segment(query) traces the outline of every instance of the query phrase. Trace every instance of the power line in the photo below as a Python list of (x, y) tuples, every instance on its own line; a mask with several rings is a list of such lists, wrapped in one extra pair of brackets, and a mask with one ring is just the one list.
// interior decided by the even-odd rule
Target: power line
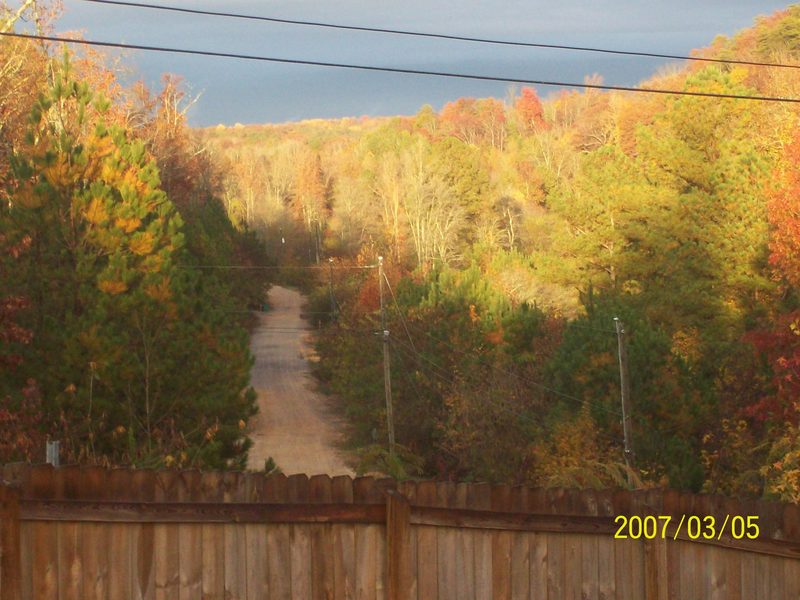
[(225, 58), (287, 64), (402, 74), (440, 77), (447, 78), (547, 86), (668, 95), (786, 103), (800, 103), (800, 98), (728, 94), (707, 92), (671, 90), (660, 88), (645, 88), (599, 84), (567, 82), (491, 76), (393, 67), (389, 67), (282, 58), (243, 54), (153, 46), (67, 38), (11, 32), (0, 32), (0, 36), (72, 44), (111, 48)]
[(693, 56), (602, 48), (503, 40), (465, 36), (364, 26), (345, 25), (314, 21), (300, 20), (185, 8), (173, 6), (113, 0), (83, 0), (90, 3), (122, 6), (127, 7), (152, 9), (182, 13), (257, 21), (342, 30), (366, 32), (435, 39), (507, 46), (562, 50), (630, 56), (741, 65), (799, 69), (800, 65), (732, 59), (710, 58)]
[(327, 269), (331, 268), (336, 269), (374, 269), (376, 265), (368, 265), (364, 266), (358, 265), (339, 265), (331, 267), (327, 266), (306, 265), (290, 266), (273, 266), (229, 265), (177, 265), (177, 268), (186, 269), (219, 269), (242, 270), (280, 270), (303, 269)]
[(409, 331), (407, 324), (402, 311), (398, 303), (395, 295), (388, 279), (388, 278), (384, 272), (383, 276), (386, 282), (388, 288), (393, 300), (395, 307), (410, 343), (413, 350), (417, 352), (414, 344), (413, 339)]

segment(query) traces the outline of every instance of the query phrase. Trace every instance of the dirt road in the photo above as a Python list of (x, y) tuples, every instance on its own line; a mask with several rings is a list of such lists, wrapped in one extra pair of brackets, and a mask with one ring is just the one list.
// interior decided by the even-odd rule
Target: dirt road
[(345, 462), (345, 456), (337, 447), (341, 440), (341, 423), (329, 411), (326, 399), (314, 390), (307, 359), (312, 350), (308, 338), (309, 324), (299, 316), (304, 297), (296, 291), (276, 286), (270, 290), (269, 297), (271, 308), (267, 313), (258, 313), (259, 323), (251, 338), (251, 348), (255, 361), (251, 374), (251, 382), (257, 393), (260, 412), (250, 422), (249, 434), (255, 443), (249, 453), (249, 468), (258, 470), (263, 469), (265, 459), (271, 456), (286, 475), (298, 473), (340, 475), (354, 473)]

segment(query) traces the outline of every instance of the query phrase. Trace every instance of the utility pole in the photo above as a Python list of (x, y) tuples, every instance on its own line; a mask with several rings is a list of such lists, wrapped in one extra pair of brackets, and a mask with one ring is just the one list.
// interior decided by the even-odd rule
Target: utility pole
[(331, 310), (331, 318), (335, 321), (337, 317), (336, 303), (333, 290), (333, 258), (329, 258), (328, 262), (329, 264), (329, 290)]
[(386, 309), (384, 301), (384, 281), (383, 256), (378, 256), (379, 292), (381, 311), (381, 333), (383, 341), (383, 352), (384, 382), (389, 448), (390, 455), (394, 456), (395, 448), (395, 440), (391, 386), (390, 362), (389, 349), (389, 333), (386, 322)]
[(618, 351), (620, 375), (620, 384), (623, 426), (624, 442), (624, 456), (626, 465), (628, 469), (628, 476), (629, 484), (632, 484), (632, 477), (634, 458), (631, 436), (630, 390), (628, 365), (625, 332), (624, 324), (616, 316), (614, 319), (616, 329), (618, 344)]

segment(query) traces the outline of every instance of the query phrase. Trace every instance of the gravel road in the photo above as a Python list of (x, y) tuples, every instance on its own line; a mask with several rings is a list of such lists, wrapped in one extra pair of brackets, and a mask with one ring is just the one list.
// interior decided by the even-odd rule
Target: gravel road
[(307, 359), (314, 354), (309, 339), (309, 324), (300, 316), (303, 296), (294, 290), (276, 286), (270, 289), (269, 298), (271, 308), (267, 313), (258, 313), (259, 323), (251, 338), (251, 348), (255, 361), (251, 374), (251, 383), (258, 395), (259, 414), (250, 420), (249, 434), (254, 443), (249, 453), (249, 468), (258, 470), (263, 469), (265, 459), (271, 456), (286, 475), (301, 473), (309, 474), (353, 475), (354, 471), (347, 465), (346, 456), (338, 447), (342, 440), (342, 423), (329, 411), (327, 398), (315, 391)]

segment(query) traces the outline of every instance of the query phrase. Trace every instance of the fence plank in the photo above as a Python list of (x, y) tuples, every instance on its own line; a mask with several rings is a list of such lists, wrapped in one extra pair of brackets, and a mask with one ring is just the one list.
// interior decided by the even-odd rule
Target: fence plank
[(582, 536), (581, 547), (581, 587), (580, 598), (597, 598), (599, 594), (599, 575), (598, 560), (599, 536), (590, 536), (586, 535)]
[(83, 600), (82, 581), (82, 572), (83, 568), (80, 549), (79, 530), (79, 523), (56, 523), (55, 527), (58, 533), (58, 545), (59, 579), (58, 583), (59, 591), (59, 597), (65, 600)]
[(154, 575), (154, 594), (155, 600), (172, 600), (178, 597), (180, 582), (178, 532), (178, 526), (170, 524), (155, 524), (154, 529), (154, 560), (155, 564)]
[(311, 580), (312, 584), (311, 597), (316, 600), (331, 600), (334, 595), (335, 582), (333, 553), (331, 551), (333, 540), (331, 525), (310, 525), (311, 553)]
[(377, 544), (378, 540), (373, 526), (355, 526), (356, 579), (356, 600), (376, 600), (377, 596)]
[(456, 577), (455, 586), (456, 594), (459, 599), (470, 600), (475, 600), (475, 552), (474, 537), (477, 532), (473, 530), (465, 529), (454, 530), (455, 536), (455, 557)]
[(562, 566), (564, 582), (564, 598), (571, 600), (580, 600), (581, 596), (582, 566), (582, 552), (581, 543), (582, 537), (576, 534), (563, 535), (564, 551), (564, 566)]
[(154, 567), (155, 525), (150, 524), (132, 526), (132, 557), (133, 563), (132, 570), (133, 600), (150, 599), (154, 598), (155, 588)]
[[(83, 541), (80, 545), (81, 560), (83, 565), (82, 582), (82, 589), (83, 597), (87, 600), (106, 600), (108, 593), (108, 570), (109, 566), (108, 533), (111, 526), (97, 523), (79, 523), (80, 534)], [(30, 597), (23, 594), (23, 598)]]
[[(492, 540), (492, 582), (493, 598), (500, 600), (505, 599), (510, 600), (511, 596), (511, 548), (512, 536), (511, 532), (502, 531), (493, 533)], [(493, 506), (495, 501), (493, 496)]]
[(769, 583), (769, 594), (763, 597), (780, 599), (788, 597), (785, 594), (785, 584), (783, 564), (783, 560), (775, 557), (769, 557), (769, 569), (768, 573)]
[(615, 552), (614, 547), (619, 540), (615, 540), (612, 536), (598, 536), (596, 541), (598, 554), (597, 570), (598, 584), (597, 596), (599, 600), (611, 600), (618, 597), (616, 591), (617, 589), (615, 575)]
[(783, 559), (784, 579), (786, 587), (785, 592), (785, 597), (792, 599), (800, 599), (800, 561), (791, 559)]
[(246, 525), (240, 524), (227, 524), (223, 526), (224, 548), (224, 600), (246, 600), (247, 594), (247, 566)]
[[(437, 558), (438, 574), (438, 591), (440, 600), (448, 600), (446, 599), (458, 600), (456, 585), (456, 580), (459, 575), (456, 570), (455, 554), (456, 552), (456, 529), (448, 527), (444, 527), (437, 530), (437, 548), (438, 554)], [(444, 501), (444, 497), (439, 495), (440, 501)]]
[(204, 600), (223, 600), (225, 593), (225, 548), (224, 531), (225, 525), (215, 524), (204, 524), (199, 527), (200, 531), (202, 551), (202, 571), (201, 575), (202, 585), (202, 595)]
[(334, 576), (334, 600), (352, 600), (355, 596), (355, 527), (351, 525), (332, 525), (333, 544)]
[(741, 586), (744, 598), (751, 597), (756, 587), (756, 575), (755, 554), (747, 552), (743, 553), (740, 553), (741, 577)]
[(33, 586), (33, 600), (44, 600), (57, 597), (58, 566), (56, 530), (48, 523), (35, 523), (32, 528), (32, 539), (33, 549), (31, 562)]
[[(333, 533), (334, 577), (334, 600), (352, 600), (355, 596), (355, 527), (351, 525), (335, 524), (332, 529)], [(336, 503), (347, 504), (353, 503), (353, 490), (352, 479), (347, 476), (338, 476), (331, 479), (331, 487), (332, 501)]]
[(417, 534), (417, 562), (418, 596), (419, 600), (435, 600), (439, 598), (438, 561), (438, 541), (436, 528), (427, 526), (415, 527)]
[(474, 554), (474, 570), (475, 592), (476, 600), (491, 600), (492, 596), (492, 536), (491, 532), (477, 530), (473, 532)]
[(180, 524), (178, 528), (179, 544), (180, 548), (179, 567), (180, 579), (179, 600), (200, 600), (203, 592), (203, 555), (201, 526), (194, 524)]
[(22, 596), (22, 560), (21, 551), (22, 545), (19, 497), (19, 492), (5, 485), (0, 485), (0, 502), (2, 506), (0, 513), (0, 600), (16, 600)]
[(731, 600), (742, 600), (741, 578), (742, 568), (741, 558), (742, 553), (727, 549), (723, 551), (726, 573), (727, 591), (727, 598)]
[(527, 599), (530, 592), (530, 559), (529, 534), (525, 532), (512, 532), (511, 559), (511, 596), (515, 599)]
[(130, 527), (124, 524), (110, 524), (107, 529), (109, 537), (108, 595), (108, 600), (132, 600), (132, 588), (131, 584), (132, 576), (131, 543)]
[[(291, 525), (291, 561), (292, 599), (306, 599), (312, 597), (311, 539), (308, 524)], [(291, 476), (290, 481), (296, 477)]]
[(376, 569), (376, 580), (375, 584), (376, 590), (376, 598), (379, 600), (386, 600), (386, 585), (385, 587), (387, 562), (386, 557), (386, 542), (385, 527), (375, 526), (371, 526), (375, 536), (376, 544), (376, 559), (375, 563)]
[[(246, 600), (269, 600), (270, 596), (268, 570), (267, 547), (267, 526), (259, 524), (249, 524), (244, 526), (245, 566)], [(261, 490), (260, 482), (253, 486), (253, 490)]]
[(631, 545), (631, 563), (632, 585), (635, 597), (645, 597), (645, 559), (644, 544), (642, 539), (633, 541)]
[(270, 600), (292, 600), (292, 586), (291, 525), (282, 524), (267, 526), (267, 567), (269, 578), (269, 584)]
[(33, 583), (32, 579), (33, 571), (33, 523), (23, 522), (20, 525), (20, 563), (21, 569), (20, 576), (21, 597), (27, 599), (33, 597)]
[(386, 545), (387, 567), (386, 571), (387, 577), (387, 599), (392, 600), (408, 600), (410, 596), (411, 582), (410, 513), (410, 506), (407, 499), (399, 493), (391, 492), (387, 495)]
[(564, 556), (565, 552), (563, 536), (559, 535), (548, 534), (547, 539), (547, 596), (548, 600), (560, 600), (564, 598), (564, 576), (565, 560)]

